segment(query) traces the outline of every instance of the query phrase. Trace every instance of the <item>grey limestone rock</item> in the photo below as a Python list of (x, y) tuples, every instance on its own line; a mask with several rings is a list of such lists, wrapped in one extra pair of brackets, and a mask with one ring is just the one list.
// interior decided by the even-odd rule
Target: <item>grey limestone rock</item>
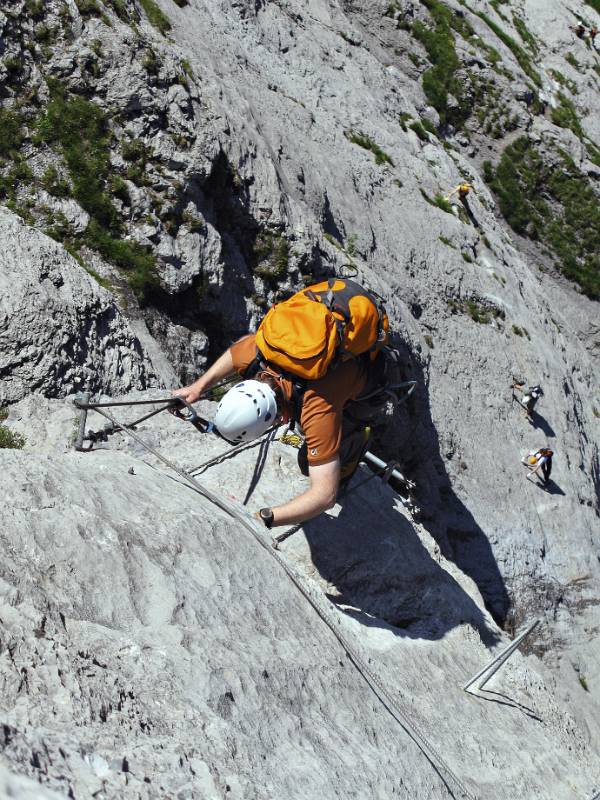
[[(80, 377), (105, 397), (149, 385), (189, 381), (215, 351), (255, 324), (266, 305), (315, 276), (351, 264), (360, 280), (383, 295), (418, 392), (374, 445), (416, 480), (421, 519), (407, 519), (391, 492), (362, 471), (343, 506), (302, 528), (282, 546), (283, 557), (323, 606), (477, 798), (592, 798), (599, 788), (600, 688), (598, 521), (600, 515), (598, 303), (579, 294), (542, 247), (508, 229), (484, 177), (483, 161), (497, 163), (505, 147), (526, 134), (555, 169), (557, 148), (567, 151), (599, 190), (588, 141), (599, 141), (596, 53), (569, 30), (575, 12), (596, 20), (591, 5), (533, 1), (471, 7), (487, 15), (527, 52), (512, 13), (535, 36), (541, 91), (482, 17), (452, 0), (446, 4), (479, 38), (454, 35), (469, 71), (497, 93), (467, 120), (446, 142), (413, 124), (439, 121), (422, 88), (428, 53), (405, 27), (417, 20), (431, 29), (435, 25), (424, 3), (239, 2), (157, 0), (172, 26), (167, 39), (141, 17), (135, 29), (115, 17), (82, 19), (72, 1), (73, 37), (49, 55), (48, 70), (111, 113), (115, 169), (126, 170), (122, 142), (140, 138), (147, 153), (142, 170), (127, 178), (130, 206), (119, 206), (125, 228), (158, 256), (163, 305), (119, 313), (116, 304), (59, 246), (1, 211), (1, 402), (13, 402), (6, 425), (28, 437), (23, 453), (0, 452), (4, 479), (1, 509), (0, 708), (11, 739), (2, 746), (3, 764), (74, 796), (253, 798), (448, 797), (448, 791), (419, 751), (379, 705), (332, 636), (268, 555), (239, 525), (185, 489), (138, 446), (116, 437), (92, 455), (69, 452), (77, 416), (59, 397), (76, 389)], [(258, 483), (257, 447), (201, 472), (201, 480), (224, 497), (251, 509), (285, 500), (305, 487), (291, 450), (273, 443)], [(187, 468), (198, 466), (225, 447), (163, 414), (139, 433)], [(500, 672), (486, 701), (465, 696), (458, 687), (532, 618), (542, 619), (536, 638)], [(546, 443), (556, 451), (552, 482), (546, 487), (526, 481), (521, 455)], [(530, 424), (511, 394), (514, 378), (543, 384), (545, 395)], [(285, 275), (260, 277), (274, 262), (264, 243), (280, 237), (289, 245)], [(478, 190), (447, 214), (438, 199), (466, 179)], [(582, 135), (555, 122), (564, 94), (578, 114)], [(103, 49), (96, 76), (84, 67), (95, 40)], [(477, 43), (491, 44), (502, 57), (497, 69)]]
[[(62, 795), (168, 796), (262, 798), (265, 794), (294, 798), (381, 797), (448, 797), (448, 790), (422, 752), (382, 706), (330, 630), (270, 554), (243, 527), (187, 487), (137, 444), (117, 435), (91, 455), (64, 451), (77, 414), (67, 401), (45, 399), (35, 423), (36, 439), (21, 453), (0, 453), (5, 484), (0, 541), (4, 554), (0, 577), (2, 721), (8, 734), (3, 758)], [(585, 797), (595, 778), (594, 758), (580, 731), (548, 687), (549, 672), (535, 656), (516, 655), (493, 684), (503, 703), (467, 697), (459, 688), (507, 639), (483, 608), (476, 584), (443, 556), (433, 537), (403, 514), (390, 489), (373, 481), (349, 495), (338, 509), (303, 527), (278, 551), (310, 599), (394, 697), (421, 735), (475, 797), (571, 798), (574, 790)], [(262, 471), (256, 445), (198, 475), (200, 482), (242, 510), (281, 500), (303, 487), (292, 449), (274, 441)], [(193, 468), (224, 450), (224, 443), (164, 414), (137, 429), (143, 439), (185, 467)], [(11, 420), (27, 419), (27, 400), (11, 410)], [(90, 413), (90, 426), (101, 421)]]
[(99, 286), (60, 245), (44, 235), (25, 226), (19, 218), (5, 209), (0, 209), (0, 363), (0, 404), (13, 403), (36, 389), (48, 396), (59, 396), (87, 386), (116, 392), (146, 386), (154, 379), (153, 369), (110, 294)]

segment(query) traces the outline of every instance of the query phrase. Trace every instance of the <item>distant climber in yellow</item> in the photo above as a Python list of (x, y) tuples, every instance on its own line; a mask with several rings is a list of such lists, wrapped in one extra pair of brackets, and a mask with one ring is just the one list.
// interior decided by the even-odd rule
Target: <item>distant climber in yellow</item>
[(455, 187), (450, 193), (446, 195), (446, 200), (450, 200), (453, 195), (457, 194), (460, 201), (465, 202), (471, 190), (476, 194), (477, 194), (474, 186), (466, 182), (462, 182), (462, 183)]

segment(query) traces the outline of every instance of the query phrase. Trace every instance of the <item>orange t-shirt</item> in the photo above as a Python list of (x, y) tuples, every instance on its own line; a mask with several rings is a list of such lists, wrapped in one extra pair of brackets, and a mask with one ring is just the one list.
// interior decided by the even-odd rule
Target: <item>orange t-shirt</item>
[[(317, 466), (333, 460), (337, 455), (341, 442), (343, 409), (348, 401), (355, 398), (364, 390), (367, 379), (367, 373), (360, 359), (340, 363), (320, 380), (309, 382), (303, 399), (300, 423), (305, 436), (308, 450), (307, 457), (310, 465)], [(231, 346), (230, 350), (235, 370), (243, 377), (246, 370), (256, 357), (257, 351), (254, 334), (242, 339)]]

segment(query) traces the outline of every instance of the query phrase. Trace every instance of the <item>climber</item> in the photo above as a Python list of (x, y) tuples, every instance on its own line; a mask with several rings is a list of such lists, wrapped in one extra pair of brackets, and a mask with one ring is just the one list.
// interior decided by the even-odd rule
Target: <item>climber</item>
[(525, 410), (525, 415), (530, 422), (533, 417), (533, 411), (538, 401), (544, 394), (541, 386), (537, 385), (529, 388), (526, 393), (523, 393), (523, 388), (524, 384), (516, 382), (511, 385), (511, 389), (517, 389), (522, 392), (522, 396), (520, 400), (513, 394), (513, 398), (515, 398)]
[(576, 26), (570, 29), (576, 34), (577, 38), (583, 39), (585, 34), (586, 30), (585, 26), (581, 20), (580, 20)]
[(554, 454), (551, 449), (546, 447), (530, 453), (521, 461), (529, 470), (526, 479), (529, 479), (532, 475), (537, 474), (541, 469), (544, 484), (548, 484), (552, 468), (552, 459)]
[(382, 380), (388, 381), (390, 366), (400, 369), (397, 351), (384, 347), (388, 337), (388, 319), (380, 300), (351, 280), (332, 279), (305, 289), (269, 310), (256, 332), (240, 339), (221, 355), (208, 371), (193, 383), (173, 392), (192, 404), (220, 380), (236, 373), (244, 380), (228, 392), (219, 403), (214, 422), (219, 433), (231, 442), (251, 441), (276, 424), (300, 422), (307, 446), (299, 454), (299, 466), (310, 478), (310, 488), (303, 494), (276, 508), (261, 509), (256, 515), (269, 527), (294, 524), (308, 520), (334, 505), (342, 482), (350, 479), (366, 449), (372, 417), (382, 409), (374, 397)]
[(590, 28), (589, 32), (589, 36), (591, 44), (595, 47), (595, 39), (597, 35), (598, 31), (597, 27), (594, 25)]
[(472, 190), (475, 194), (477, 193), (474, 187), (470, 184), (466, 182), (463, 182), (456, 187), (447, 195), (445, 199), (448, 200), (455, 194), (458, 194), (458, 197), (461, 202), (465, 203), (469, 193)]

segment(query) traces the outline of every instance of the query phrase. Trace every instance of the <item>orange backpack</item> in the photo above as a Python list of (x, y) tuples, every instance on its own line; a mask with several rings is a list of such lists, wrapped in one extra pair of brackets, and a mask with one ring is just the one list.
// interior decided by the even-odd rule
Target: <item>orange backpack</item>
[(272, 307), (261, 323), (256, 334), (256, 344), (263, 359), (283, 371), (306, 380), (316, 380), (323, 377), (332, 364), (369, 352), (372, 360), (387, 340), (389, 323), (382, 301), (351, 280), (334, 278), (316, 284), (298, 292), (287, 300)]

